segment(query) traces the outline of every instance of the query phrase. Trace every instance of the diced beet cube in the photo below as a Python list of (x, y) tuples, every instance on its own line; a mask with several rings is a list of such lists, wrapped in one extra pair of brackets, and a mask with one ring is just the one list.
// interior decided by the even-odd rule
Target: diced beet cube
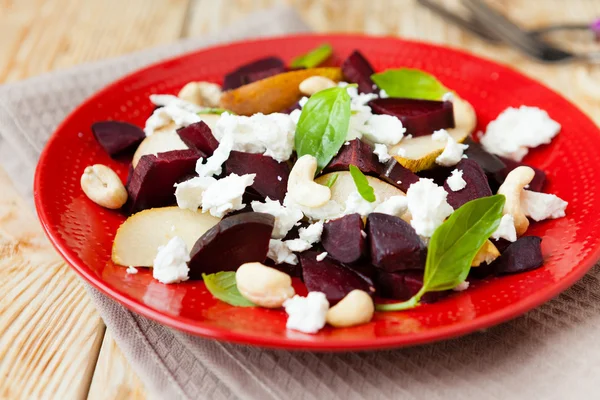
[(129, 187), (131, 180), (133, 176), (134, 170), (132, 163), (129, 164), (128, 173), (125, 186), (126, 188)]
[(135, 150), (137, 147), (146, 136), (143, 130), (137, 126), (126, 122), (116, 121), (103, 121), (92, 124), (91, 129), (95, 138), (104, 150), (112, 157), (124, 154), (131, 151)]
[(465, 153), (470, 160), (476, 161), (486, 174), (487, 175), (492, 175), (502, 171), (507, 167), (502, 160), (497, 156), (486, 151), (481, 144), (476, 142), (469, 136), (463, 143), (469, 146), (465, 151)]
[(186, 127), (177, 130), (177, 133), (182, 141), (191, 149), (195, 150), (200, 153), (202, 157), (210, 157), (219, 145), (219, 143), (213, 135), (211, 130), (205, 122), (201, 121), (200, 122), (194, 123)]
[(520, 166), (529, 166), (534, 170), (535, 174), (533, 180), (531, 181), (527, 190), (542, 192), (544, 186), (546, 182), (546, 173), (542, 170), (538, 168), (528, 165), (524, 163), (518, 162), (508, 158), (503, 157), (499, 157), (504, 164), (505, 162), (506, 168), (498, 172), (494, 176), (500, 186), (504, 181), (507, 175), (514, 169)]
[(371, 261), (374, 266), (389, 272), (413, 269), (424, 269), (427, 249), (414, 229), (406, 222), (395, 216), (379, 213), (371, 213), (367, 218), (367, 224), (366, 229), (370, 246)]
[(231, 90), (249, 83), (263, 79), (286, 71), (285, 63), (279, 57), (269, 57), (260, 59), (244, 65), (227, 74), (224, 79), (223, 90)]
[(299, 254), (299, 259), (302, 267), (303, 279), (308, 291), (319, 291), (325, 294), (330, 305), (334, 305), (347, 295), (351, 291), (357, 289), (362, 290), (372, 295), (376, 292), (372, 282), (366, 280), (364, 276), (358, 274), (352, 270), (340, 264), (331, 257), (327, 257), (321, 261), (317, 261), (316, 257), (319, 253), (316, 251), (311, 250)]
[(374, 73), (374, 69), (364, 56), (356, 49), (343, 63), (341, 67), (343, 75), (347, 81), (358, 84), (358, 91), (361, 93), (378, 93), (379, 90), (371, 78)]
[(500, 275), (530, 271), (542, 266), (544, 261), (541, 250), (541, 238), (536, 236), (526, 236), (520, 238), (506, 249), (499, 258), (498, 258), (491, 264), (494, 268), (495, 273)]
[(455, 125), (452, 102), (399, 98), (381, 98), (370, 101), (368, 104), (372, 109), (375, 114), (386, 114), (398, 117), (402, 122), (408, 133), (414, 136), (430, 135), (435, 131), (440, 129), (453, 128)]
[(492, 264), (488, 264), (484, 262), (485, 263), (483, 263), (476, 267), (472, 267), (469, 272), (467, 280), (468, 279), (484, 279), (493, 275), (494, 275), (494, 271), (493, 262)]
[(233, 173), (240, 175), (255, 173), (256, 175), (254, 182), (251, 188), (264, 198), (268, 197), (273, 200), (277, 200), (283, 202), (287, 190), (287, 186), (290, 169), (289, 165), (285, 162), (278, 162), (271, 157), (260, 154), (248, 153), (236, 151), (231, 151), (230, 155), (225, 164), (225, 170), (227, 175)]
[(142, 156), (133, 172), (130, 183), (127, 187), (129, 198), (126, 208), (132, 213), (146, 209), (171, 205), (175, 202), (175, 189), (174, 184), (180, 182), (182, 178), (194, 172), (195, 166), (199, 156), (194, 150), (177, 150), (153, 155), (146, 155)]
[(270, 259), (267, 258), (263, 265), (265, 265), (278, 270), (287, 274), (292, 277), (294, 277), (302, 279), (302, 269), (300, 264), (294, 265), (286, 263), (276, 264)]
[(370, 145), (358, 139), (350, 141), (348, 145), (343, 145), (338, 153), (324, 169), (323, 172), (326, 173), (336, 171), (349, 170), (349, 165), (354, 165), (358, 168), (365, 174), (370, 175), (379, 176), (382, 170), (382, 166)]
[(424, 178), (431, 179), (439, 186), (443, 186), (446, 180), (451, 174), (451, 173), (455, 167), (445, 167), (436, 165), (434, 168), (426, 170), (419, 171), (416, 173), (420, 178)]
[[(423, 271), (411, 271), (393, 272), (379, 271), (375, 283), (378, 296), (385, 298), (402, 301), (406, 301), (415, 295), (421, 288), (423, 284)], [(428, 292), (419, 300), (423, 303), (432, 303), (437, 301), (451, 293), (453, 291), (442, 291), (438, 292)]]
[(406, 193), (411, 184), (418, 182), (420, 177), (411, 171), (400, 164), (394, 159), (391, 159), (384, 167), (380, 175), (381, 179), (391, 184)]
[(209, 274), (224, 271), (236, 271), (239, 266), (248, 262), (265, 262), (267, 255), (270, 239), (274, 224), (274, 217), (268, 214), (252, 212), (248, 212), (223, 219), (199, 238), (190, 252), (189, 273), (190, 279), (201, 279), (202, 273)]
[(469, 201), (483, 197), (491, 196), (492, 192), (485, 173), (476, 161), (468, 159), (463, 159), (456, 165), (456, 169), (463, 172), (462, 178), (466, 181), (466, 187), (458, 191), (451, 190), (447, 182), (444, 183), (444, 189), (448, 192), (447, 201), (455, 210), (457, 209)]
[(359, 260), (366, 252), (366, 240), (363, 236), (364, 224), (360, 214), (350, 214), (337, 219), (331, 220), (324, 224), (321, 242), (325, 250), (329, 256), (343, 263), (353, 263)]

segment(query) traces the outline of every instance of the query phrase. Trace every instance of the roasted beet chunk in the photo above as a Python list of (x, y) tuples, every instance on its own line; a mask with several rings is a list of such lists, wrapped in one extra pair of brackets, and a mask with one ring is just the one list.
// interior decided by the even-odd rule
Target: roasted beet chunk
[(477, 143), (470, 136), (463, 142), (469, 146), (465, 152), (468, 158), (478, 163), (479, 165), (487, 175), (492, 175), (502, 171), (507, 167), (500, 158), (486, 151), (481, 144)]
[(343, 63), (341, 67), (344, 78), (350, 82), (358, 84), (358, 91), (361, 93), (378, 93), (379, 91), (371, 78), (374, 73), (374, 69), (364, 56), (356, 49)]
[(264, 263), (264, 265), (271, 267), (289, 275), (289, 276), (298, 278), (302, 279), (302, 269), (300, 264), (294, 265), (286, 263), (276, 264), (271, 260), (267, 259)]
[(375, 290), (372, 282), (367, 278), (358, 274), (352, 270), (343, 266), (330, 257), (326, 257), (323, 261), (317, 261), (316, 257), (319, 253), (311, 250), (299, 254), (299, 259), (302, 267), (303, 279), (308, 291), (319, 291), (325, 294), (330, 305), (334, 305), (342, 299), (347, 294), (353, 290), (360, 289), (374, 296)]
[(268, 214), (250, 212), (225, 218), (199, 238), (190, 252), (189, 273), (191, 279), (200, 279), (203, 272), (208, 274), (223, 271), (235, 271), (241, 265), (248, 262), (264, 262), (266, 258), (270, 239), (274, 223), (274, 217)]
[(278, 162), (271, 157), (258, 154), (232, 151), (225, 165), (225, 170), (228, 175), (232, 173), (240, 175), (255, 173), (256, 175), (254, 182), (251, 188), (264, 198), (268, 197), (274, 200), (278, 200), (283, 202), (287, 189), (288, 178), (290, 170), (289, 165), (285, 162)]
[(370, 248), (371, 260), (372, 264), (379, 268), (389, 272), (412, 269), (423, 269), (425, 264), (426, 254), (426, 247), (412, 227), (408, 223), (397, 217), (385, 214), (377, 213), (370, 213), (367, 219), (367, 227), (366, 227)]
[(180, 182), (182, 178), (189, 174), (193, 173), (199, 155), (193, 150), (179, 150), (157, 154), (159, 155), (146, 155), (142, 157), (134, 170), (130, 181), (127, 187), (129, 198), (126, 208), (132, 213), (136, 212), (149, 208), (168, 206), (175, 202), (175, 189), (174, 184)]
[(501, 256), (492, 263), (495, 273), (500, 275), (523, 272), (532, 270), (542, 266), (544, 260), (541, 251), (541, 238), (534, 236), (525, 236), (508, 246)]
[(285, 63), (280, 58), (274, 57), (268, 57), (266, 58), (260, 59), (244, 65), (226, 75), (224, 79), (223, 90), (231, 90), (246, 84), (266, 78), (286, 71)]
[[(421, 288), (423, 284), (423, 271), (413, 271), (393, 272), (379, 271), (375, 281), (378, 296), (385, 298), (403, 301), (407, 300), (414, 296)], [(421, 303), (433, 303), (448, 295), (452, 291), (443, 291), (441, 292), (427, 292), (421, 299)]]
[(364, 226), (361, 216), (358, 214), (350, 214), (337, 219), (332, 220), (324, 224), (321, 240), (322, 245), (331, 257), (343, 263), (353, 263), (359, 260), (366, 252), (366, 240), (363, 236)]
[(373, 100), (368, 103), (375, 114), (386, 114), (398, 117), (402, 122), (408, 133), (414, 136), (430, 135), (435, 131), (440, 129), (453, 128), (455, 125), (452, 102), (399, 98), (382, 98)]
[(218, 146), (220, 144), (213, 135), (211, 130), (205, 122), (201, 121), (177, 130), (177, 133), (182, 141), (191, 149), (198, 151), (202, 157), (206, 157), (211, 156)]
[(469, 201), (483, 197), (491, 196), (492, 192), (485, 174), (477, 162), (469, 159), (462, 159), (456, 166), (457, 169), (463, 172), (462, 178), (466, 181), (466, 187), (458, 191), (451, 190), (447, 182), (444, 183), (444, 189), (448, 192), (447, 201), (455, 210), (457, 209)]
[(520, 166), (527, 166), (531, 167), (535, 171), (535, 175), (533, 179), (530, 183), (528, 189), (529, 190), (538, 192), (542, 192), (544, 186), (546, 182), (546, 173), (542, 170), (532, 166), (503, 157), (498, 157), (506, 164), (506, 168), (499, 172), (494, 175), (497, 182), (498, 186), (502, 184), (508, 174), (514, 169)]
[(343, 145), (339, 152), (325, 168), (323, 172), (326, 173), (335, 171), (348, 170), (350, 165), (354, 165), (360, 169), (365, 174), (379, 176), (383, 165), (379, 161), (377, 156), (373, 152), (372, 146), (358, 139), (350, 141), (348, 145)]
[(145, 134), (143, 130), (137, 126), (126, 122), (114, 121), (95, 122), (91, 127), (94, 136), (103, 149), (112, 157), (118, 156), (134, 150), (141, 142), (145, 138)]
[(394, 158), (386, 164), (382, 170), (380, 178), (396, 187), (405, 192), (407, 191), (411, 184), (415, 183), (419, 180), (419, 176), (414, 173), (408, 169), (399, 164)]

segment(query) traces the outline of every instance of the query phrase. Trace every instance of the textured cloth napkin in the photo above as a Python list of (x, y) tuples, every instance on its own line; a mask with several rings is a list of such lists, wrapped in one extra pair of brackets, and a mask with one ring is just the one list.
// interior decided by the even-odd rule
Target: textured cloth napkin
[[(224, 343), (194, 337), (172, 330), (131, 312), (89, 286), (88, 291), (119, 346), (153, 397), (163, 399), (492, 399), (594, 399), (600, 397), (600, 343), (600, 269), (597, 265), (586, 277), (556, 299), (517, 319), (497, 327), (458, 339), (430, 345), (390, 351), (333, 354), (268, 350)], [(306, 27), (289, 8), (279, 8), (255, 14), (232, 29), (215, 36), (187, 40), (162, 47), (42, 76), (25, 81), (0, 87), (0, 160), (24, 195), (31, 197), (32, 177), (37, 159), (45, 142), (58, 123), (80, 102), (107, 83), (132, 70), (157, 60), (214, 43), (249, 37), (305, 31)]]

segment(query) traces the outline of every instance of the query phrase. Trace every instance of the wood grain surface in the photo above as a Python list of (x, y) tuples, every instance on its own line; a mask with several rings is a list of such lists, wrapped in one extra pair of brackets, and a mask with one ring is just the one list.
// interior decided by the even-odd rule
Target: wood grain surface
[[(92, 1), (70, 0), (0, 0), (0, 84), (85, 62), (114, 56), (192, 36), (213, 32), (242, 19), (251, 12), (280, 4), (292, 5), (316, 32), (361, 32), (378, 35), (394, 35), (458, 47), (512, 66), (564, 94), (600, 124), (600, 66), (574, 65), (551, 66), (539, 64), (504, 46), (492, 46), (445, 22), (412, 0), (116, 0)], [(77, 277), (59, 257), (45, 238), (32, 210), (15, 192), (6, 174), (0, 169), (0, 352), (0, 398), (14, 399), (27, 398), (79, 399), (87, 397), (95, 400), (147, 398), (145, 390), (103, 325)], [(531, 28), (558, 22), (587, 22), (600, 15), (600, 0), (495, 0), (495, 5), (523, 26)], [(459, 0), (445, 0), (444, 3), (460, 11)], [(563, 35), (561, 40), (574, 47), (574, 37)], [(587, 49), (595, 45), (580, 44), (578, 48)]]

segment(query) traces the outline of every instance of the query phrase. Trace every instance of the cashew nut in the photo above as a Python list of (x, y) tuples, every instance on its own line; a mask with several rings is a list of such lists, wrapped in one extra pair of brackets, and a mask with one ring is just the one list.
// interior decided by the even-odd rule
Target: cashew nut
[(503, 213), (512, 215), (514, 219), (515, 227), (518, 236), (524, 235), (530, 223), (521, 207), (521, 196), (526, 185), (527, 185), (533, 180), (535, 173), (532, 168), (525, 166), (520, 166), (511, 171), (507, 176), (504, 182), (499, 188), (497, 193), (506, 196), (506, 201), (504, 207)]
[(299, 86), (299, 90), (305, 95), (310, 96), (320, 91), (336, 86), (335, 82), (327, 77), (315, 75), (305, 79), (301, 82)]
[(208, 82), (189, 82), (179, 91), (178, 97), (184, 100), (195, 104), (202, 107), (219, 107), (220, 98), (222, 93), (220, 85)]
[(278, 308), (282, 306), (284, 301), (294, 296), (295, 292), (292, 286), (292, 281), (290, 276), (273, 268), (269, 267), (257, 262), (241, 264), (236, 273), (236, 279), (237, 287), (242, 296), (261, 307), (270, 308)]
[(98, 164), (86, 167), (80, 181), (81, 187), (88, 198), (97, 204), (106, 208), (113, 209), (117, 209), (123, 206), (127, 200), (128, 194), (122, 182), (116, 173), (110, 168), (104, 165)]
[(372, 298), (364, 291), (356, 289), (347, 294), (339, 303), (329, 309), (326, 316), (327, 323), (335, 327), (348, 327), (363, 324), (370, 321), (374, 313), (374, 304)]
[(316, 158), (310, 155), (304, 155), (297, 160), (292, 169), (289, 175), (288, 182), (288, 194), (294, 201), (302, 206), (309, 207), (320, 207), (327, 203), (331, 197), (331, 191), (329, 187), (314, 182), (314, 177), (317, 167), (317, 162)]
[(486, 264), (490, 264), (493, 261), (500, 256), (500, 252), (492, 242), (489, 240), (484, 243), (484, 244), (476, 255), (472, 262), (471, 267), (479, 267), (484, 261)]

